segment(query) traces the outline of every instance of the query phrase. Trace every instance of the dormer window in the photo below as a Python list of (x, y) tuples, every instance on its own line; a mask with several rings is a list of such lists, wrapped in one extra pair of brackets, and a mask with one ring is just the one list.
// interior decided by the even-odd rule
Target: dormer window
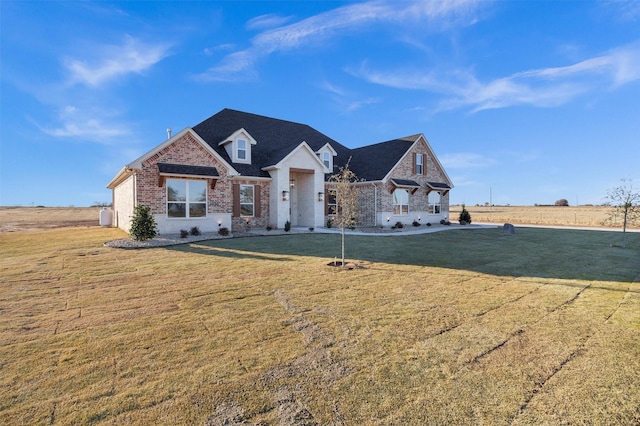
[(237, 142), (237, 159), (243, 161), (247, 159), (247, 141), (244, 139), (238, 139)]
[(333, 157), (337, 156), (336, 151), (332, 148), (330, 144), (325, 144), (324, 146), (315, 152), (319, 159), (325, 167), (325, 173), (333, 172)]
[(253, 137), (244, 129), (239, 129), (219, 143), (219, 145), (224, 147), (232, 162), (235, 163), (251, 164), (251, 159), (252, 155), (251, 152), (252, 146), (256, 145), (257, 143)]

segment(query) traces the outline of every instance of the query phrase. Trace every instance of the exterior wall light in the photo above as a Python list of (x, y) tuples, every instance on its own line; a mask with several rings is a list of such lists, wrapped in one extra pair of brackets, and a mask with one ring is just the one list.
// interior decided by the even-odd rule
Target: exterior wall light
[(282, 200), (284, 201), (288, 201), (289, 199), (289, 191), (282, 191)]
[(324, 201), (324, 193), (322, 192), (318, 192), (318, 201)]

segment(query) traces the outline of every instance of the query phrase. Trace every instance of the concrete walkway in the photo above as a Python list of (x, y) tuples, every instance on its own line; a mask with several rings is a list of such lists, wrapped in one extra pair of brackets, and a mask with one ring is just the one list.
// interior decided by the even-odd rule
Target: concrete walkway
[[(408, 225), (401, 229), (392, 230), (389, 228), (357, 228), (354, 230), (346, 230), (345, 234), (350, 235), (383, 237), (390, 236), (400, 236), (424, 234), (431, 233), (454, 230), (490, 229), (502, 227), (494, 224), (480, 224), (460, 225), (456, 224), (446, 225), (437, 225), (428, 227), (423, 225), (418, 227)], [(315, 228), (313, 232), (322, 233), (327, 233), (340, 234), (342, 229), (336, 228)], [(292, 232), (311, 232), (306, 228), (292, 228)]]

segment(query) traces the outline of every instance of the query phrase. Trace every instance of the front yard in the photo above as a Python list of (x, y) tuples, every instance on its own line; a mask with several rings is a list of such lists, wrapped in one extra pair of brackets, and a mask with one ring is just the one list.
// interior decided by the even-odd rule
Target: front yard
[(612, 247), (619, 239), (618, 233), (519, 228), (516, 235), (504, 236), (499, 229), (461, 230), (390, 238), (347, 236), (347, 257), (359, 266), (349, 271), (325, 266), (340, 253), (339, 235), (314, 233), (219, 240), (143, 250), (121, 250), (104, 247), (102, 242), (123, 237), (121, 230), (96, 228), (0, 233), (0, 423), (5, 424), (331, 424), (631, 424), (640, 422), (640, 234), (629, 235), (628, 250)]

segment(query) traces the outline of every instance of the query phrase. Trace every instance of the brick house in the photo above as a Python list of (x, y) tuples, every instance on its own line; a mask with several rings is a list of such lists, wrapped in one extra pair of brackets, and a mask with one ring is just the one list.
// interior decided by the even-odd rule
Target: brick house
[(339, 203), (326, 180), (349, 160), (350, 167), (359, 178), (361, 215), (358, 219), (359, 226), (376, 226), (417, 221), (423, 224), (449, 218), (449, 191), (453, 185), (425, 137), (420, 134), (353, 149), (347, 147), (306, 125), (228, 109), (225, 109), (191, 128), (186, 128), (121, 169), (107, 186), (112, 192), (114, 225), (128, 232), (134, 206), (141, 204), (150, 206), (162, 235), (197, 226), (204, 232), (214, 232), (223, 227), (234, 230), (271, 227), (282, 228), (288, 220), (295, 227), (323, 227)]

